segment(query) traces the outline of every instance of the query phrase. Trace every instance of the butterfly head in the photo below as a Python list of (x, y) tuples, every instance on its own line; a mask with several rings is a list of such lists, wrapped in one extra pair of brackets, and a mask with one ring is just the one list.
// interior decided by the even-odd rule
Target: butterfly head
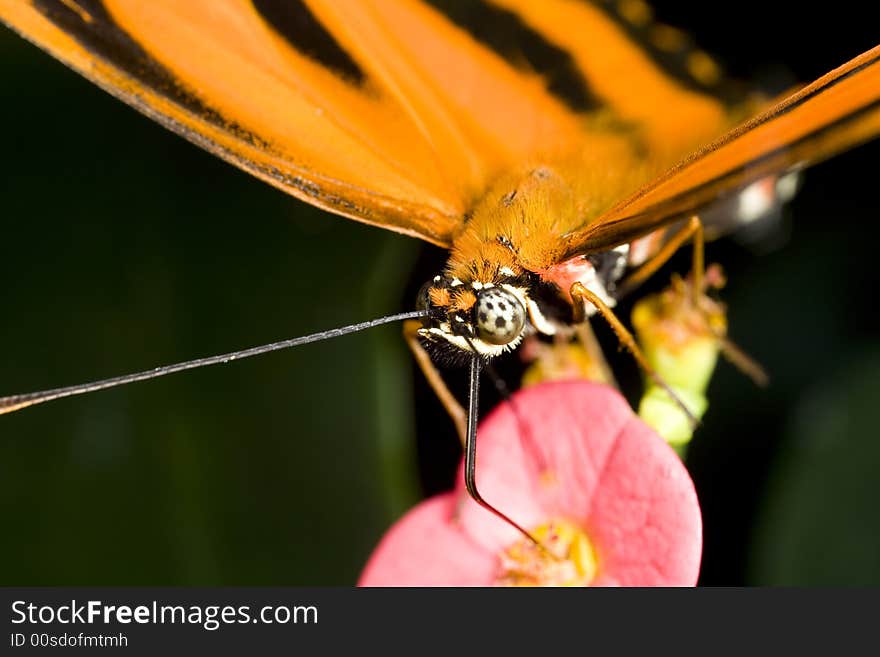
[(463, 281), (456, 277), (438, 275), (421, 288), (417, 302), (418, 308), (429, 310), (431, 315), (423, 319), (423, 326), (419, 334), (428, 350), (447, 359), (460, 360), (464, 357), (468, 358), (475, 353), (487, 358), (497, 356), (514, 349), (519, 345), (528, 329), (528, 313), (529, 301), (528, 288), (513, 277), (506, 281)]

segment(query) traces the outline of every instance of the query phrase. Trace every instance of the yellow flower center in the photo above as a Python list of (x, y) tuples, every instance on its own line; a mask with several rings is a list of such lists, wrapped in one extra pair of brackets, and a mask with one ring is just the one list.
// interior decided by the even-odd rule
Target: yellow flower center
[(552, 520), (530, 531), (532, 535), (541, 545), (536, 545), (524, 537), (499, 554), (500, 570), (495, 584), (502, 586), (588, 586), (596, 576), (597, 561), (594, 549), (587, 536), (580, 527), (566, 520)]

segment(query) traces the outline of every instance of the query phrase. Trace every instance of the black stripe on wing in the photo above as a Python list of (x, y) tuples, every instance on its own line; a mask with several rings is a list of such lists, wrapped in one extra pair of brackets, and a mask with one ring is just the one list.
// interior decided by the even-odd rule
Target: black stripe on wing
[(99, 59), (112, 63), (118, 69), (149, 87), (157, 93), (192, 113), (234, 135), (252, 146), (266, 149), (267, 145), (257, 136), (221, 115), (188, 90), (160, 63), (151, 57), (140, 45), (134, 36), (122, 29), (113, 19), (100, 0), (33, 0), (33, 6), (61, 30), (73, 38), (85, 49)]
[(590, 92), (589, 85), (567, 52), (551, 43), (523, 22), (516, 14), (480, 1), (426, 0), (429, 4), (483, 45), (502, 57), (514, 68), (536, 73), (544, 79), (550, 92), (575, 111), (582, 112), (598, 109), (604, 105)]
[(685, 32), (660, 22), (655, 21), (653, 11), (643, 0), (580, 0), (597, 6), (668, 75), (686, 88), (715, 97), (727, 105), (734, 105), (743, 101), (747, 91), (744, 85), (726, 77), (720, 65), (709, 55), (698, 47), (694, 40)]
[(316, 18), (302, 0), (252, 0), (253, 5), (266, 22), (295, 49), (333, 71), (338, 75), (351, 82), (362, 83), (366, 77), (363, 71)]

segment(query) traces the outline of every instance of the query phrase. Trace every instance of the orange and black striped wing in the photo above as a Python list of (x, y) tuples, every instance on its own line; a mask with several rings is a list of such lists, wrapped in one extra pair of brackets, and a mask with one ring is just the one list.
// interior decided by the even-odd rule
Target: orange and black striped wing
[[(348, 217), (449, 246), (470, 208), (497, 175), (577, 143), (589, 148), (590, 130), (623, 130), (643, 150), (652, 170), (660, 170), (733, 125), (731, 106), (716, 93), (721, 79), (713, 62), (672, 29), (652, 24), (647, 6), (637, 0), (621, 3), (548, 0), (539, 3), (511, 0), (460, 2), (401, 0), (45, 0), (0, 0), (0, 18), (27, 38), (124, 101), (215, 154), (307, 202)], [(681, 58), (678, 76), (659, 60)]]
[(688, 36), (675, 28), (655, 21), (650, 7), (641, 0), (541, 0), (488, 0), (488, 4), (512, 14), (547, 42), (566, 53), (572, 66), (585, 82), (595, 105), (615, 124), (626, 128), (653, 167), (667, 168), (686, 154), (717, 138), (739, 121), (756, 112), (765, 103), (759, 94), (747, 94), (744, 86), (726, 78), (719, 65)]
[(515, 68), (428, 5), (412, 0), (377, 3), (345, 0), (0, 0), (0, 19), (33, 42), (124, 101), (211, 152), (303, 200), (339, 214), (448, 246), (471, 204), (494, 175), (542, 148), (568, 142), (580, 126), (576, 114), (548, 92), (540, 79)]
[(736, 128), (679, 164), (567, 238), (567, 255), (572, 255), (605, 249), (631, 241), (705, 206), (709, 203), (769, 175), (806, 167), (880, 135), (880, 45), (829, 73)]

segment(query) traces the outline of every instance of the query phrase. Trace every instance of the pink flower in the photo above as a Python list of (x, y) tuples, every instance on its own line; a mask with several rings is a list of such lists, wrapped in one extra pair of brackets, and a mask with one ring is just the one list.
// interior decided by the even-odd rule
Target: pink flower
[(644, 586), (691, 586), (697, 582), (702, 548), (702, 523), (695, 489), (683, 464), (666, 442), (637, 417), (618, 393), (607, 386), (581, 381), (544, 383), (518, 391), (511, 403), (500, 404), (480, 425), (478, 433), (477, 484), (485, 499), (527, 529), (546, 547), (543, 551), (467, 496), (460, 468), (456, 490), (424, 501), (405, 515), (387, 532), (367, 563), (358, 584), (362, 586), (484, 586), (496, 584), (574, 584)]

